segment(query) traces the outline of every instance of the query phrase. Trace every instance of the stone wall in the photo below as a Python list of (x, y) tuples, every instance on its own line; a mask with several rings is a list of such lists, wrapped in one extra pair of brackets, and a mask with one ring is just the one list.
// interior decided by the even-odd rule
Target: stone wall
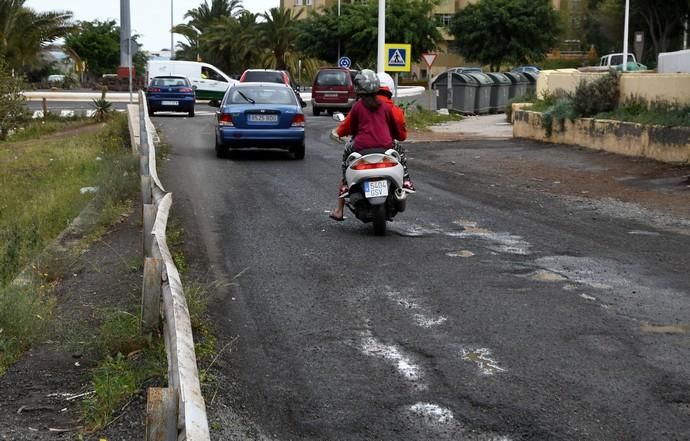
[(596, 150), (600, 150), (628, 156), (643, 157), (670, 163), (690, 164), (690, 128), (684, 127), (677, 127), (649, 126), (640, 124), (609, 120), (598, 120), (591, 118), (579, 118), (572, 122), (568, 120), (561, 122), (554, 120), (551, 133), (549, 137), (543, 126), (542, 113), (525, 110), (516, 110), (513, 114), (513, 137), (518, 138), (523, 138), (547, 142), (582, 146)]
[[(690, 106), (690, 73), (661, 74), (652, 72), (629, 72), (622, 75), (620, 81), (620, 99), (621, 103), (633, 96), (644, 98), (649, 102), (662, 102), (683, 106)], [(588, 80), (594, 79), (607, 74), (595, 72), (581, 72), (576, 69), (541, 71), (537, 83), (537, 97), (542, 98), (547, 91), (552, 92), (559, 88), (573, 94), (581, 79)]]

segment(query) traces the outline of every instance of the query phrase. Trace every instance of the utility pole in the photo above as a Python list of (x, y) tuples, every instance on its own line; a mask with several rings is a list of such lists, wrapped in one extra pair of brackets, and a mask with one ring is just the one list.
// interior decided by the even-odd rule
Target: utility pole
[(628, 57), (628, 43), (629, 21), (629, 0), (626, 0), (625, 7), (625, 13), (624, 34), (623, 57), (623, 64), (622, 69), (624, 72), (627, 71)]
[(377, 60), (377, 72), (384, 72), (385, 60), (384, 47), (385, 49), (385, 0), (379, 0), (378, 7), (378, 37)]
[(170, 11), (171, 9), (170, 18), (170, 24), (171, 28), (170, 35), (170, 60), (174, 59), (174, 44), (173, 39), (174, 41), (173, 30), (172, 30), (174, 26), (173, 11), (173, 1), (175, 0), (171, 0), (171, 6)]

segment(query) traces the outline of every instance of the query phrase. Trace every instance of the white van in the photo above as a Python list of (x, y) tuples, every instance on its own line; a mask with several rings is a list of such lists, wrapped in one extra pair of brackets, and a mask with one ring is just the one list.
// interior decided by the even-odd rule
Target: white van
[(200, 62), (173, 60), (153, 60), (147, 62), (147, 85), (153, 77), (160, 76), (173, 75), (184, 76), (188, 78), (196, 89), (195, 95), (197, 99), (221, 101), (227, 88), (233, 85), (238, 81), (231, 78), (219, 69), (211, 64)]

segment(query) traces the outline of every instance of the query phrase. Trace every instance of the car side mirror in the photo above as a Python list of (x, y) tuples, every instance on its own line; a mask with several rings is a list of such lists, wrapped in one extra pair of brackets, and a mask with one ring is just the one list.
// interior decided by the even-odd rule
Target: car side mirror
[(343, 113), (339, 112), (334, 112), (332, 118), (337, 121), (341, 122), (345, 120), (345, 117)]

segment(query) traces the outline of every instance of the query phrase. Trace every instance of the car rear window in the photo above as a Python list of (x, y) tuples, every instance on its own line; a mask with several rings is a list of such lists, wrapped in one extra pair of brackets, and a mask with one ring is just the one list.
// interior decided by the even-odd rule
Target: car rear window
[(317, 75), (315, 82), (316, 86), (349, 86), (348, 77), (348, 73), (344, 71), (334, 70), (328, 70), (326, 71), (320, 71)]
[(151, 85), (160, 87), (183, 86), (189, 86), (188, 82), (185, 78), (173, 77), (157, 77), (152, 80)]
[(297, 105), (295, 94), (292, 90), (286, 87), (235, 87), (230, 91), (227, 104), (244, 104), (251, 103), (252, 99), (257, 104), (274, 104)]
[(251, 71), (250, 71), (245, 74), (244, 82), (266, 82), (285, 83), (282, 75), (278, 72)]

